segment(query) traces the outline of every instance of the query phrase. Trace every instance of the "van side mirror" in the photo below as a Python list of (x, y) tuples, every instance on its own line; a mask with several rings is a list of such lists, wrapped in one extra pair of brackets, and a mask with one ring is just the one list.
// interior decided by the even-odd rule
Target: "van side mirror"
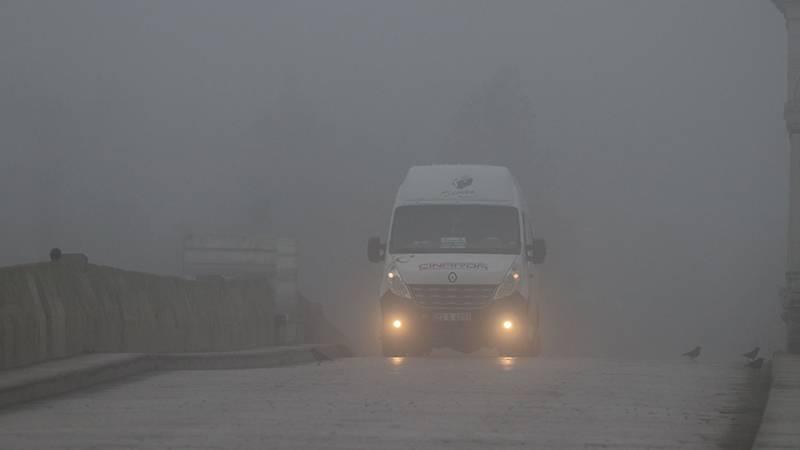
[(372, 237), (368, 239), (367, 252), (367, 257), (370, 262), (376, 263), (384, 261), (386, 252), (386, 245), (381, 242), (379, 237)]
[(542, 264), (545, 260), (547, 252), (546, 247), (546, 241), (543, 239), (532, 239), (532, 243), (526, 246), (526, 255), (528, 260), (534, 264)]

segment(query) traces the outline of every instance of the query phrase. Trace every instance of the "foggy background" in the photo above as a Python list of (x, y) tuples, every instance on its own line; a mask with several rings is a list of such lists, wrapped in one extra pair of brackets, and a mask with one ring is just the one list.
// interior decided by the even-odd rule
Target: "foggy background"
[(87, 253), (92, 262), (157, 273), (180, 274), (179, 249), (184, 232), (258, 226), (300, 240), (300, 290), (319, 303), (363, 353), (377, 349), (377, 290), (381, 267), (366, 262), (366, 238), (385, 234), (395, 191), (409, 165), (437, 162), (486, 162), (510, 165), (532, 202), (538, 234), (548, 240), (543, 323), (548, 354), (668, 357), (702, 344), (710, 357), (724, 357), (757, 344), (772, 350), (782, 342), (778, 288), (783, 284), (787, 193), (787, 148), (782, 115), (785, 87), (785, 42), (783, 18), (769, 1), (611, 0), (508, 2), (462, 1), (104, 1), (1, 1), (0, 17), (0, 265), (45, 260), (51, 246)]

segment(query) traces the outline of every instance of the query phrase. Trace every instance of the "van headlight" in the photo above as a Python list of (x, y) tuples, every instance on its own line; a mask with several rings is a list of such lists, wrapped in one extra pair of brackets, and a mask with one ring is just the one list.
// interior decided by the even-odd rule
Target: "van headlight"
[(401, 297), (408, 298), (412, 298), (411, 294), (409, 289), (403, 280), (399, 272), (395, 266), (391, 266), (386, 274), (386, 279), (389, 290), (394, 294)]
[(494, 299), (497, 299), (510, 296), (516, 291), (517, 291), (520, 283), (521, 274), (516, 265), (512, 265), (499, 286), (495, 292)]

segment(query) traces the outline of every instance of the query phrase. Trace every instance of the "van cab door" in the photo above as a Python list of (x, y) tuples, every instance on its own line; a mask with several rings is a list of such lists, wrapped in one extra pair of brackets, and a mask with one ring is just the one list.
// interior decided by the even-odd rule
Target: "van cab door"
[(535, 281), (534, 278), (534, 264), (528, 257), (527, 252), (527, 248), (529, 244), (533, 243), (533, 232), (531, 224), (525, 212), (522, 216), (523, 218), (524, 244), (523, 246), (524, 252), (523, 256), (525, 263), (525, 269), (527, 280), (528, 292), (527, 292), (529, 301), (535, 297), (533, 297), (534, 291), (533, 286)]
[(539, 321), (539, 312), (540, 308), (536, 285), (538, 281), (535, 276), (535, 263), (528, 257), (527, 246), (534, 243), (533, 227), (526, 213), (523, 213), (524, 241), (525, 246), (522, 248), (526, 249), (523, 256), (525, 261), (528, 301), (528, 314), (532, 324), (538, 331)]

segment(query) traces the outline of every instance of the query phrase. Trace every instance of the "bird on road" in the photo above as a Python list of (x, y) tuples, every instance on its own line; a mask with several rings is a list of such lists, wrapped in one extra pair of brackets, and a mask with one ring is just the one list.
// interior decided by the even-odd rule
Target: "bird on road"
[(692, 360), (694, 360), (700, 355), (701, 351), (701, 346), (697, 346), (692, 350), (682, 354), (682, 356), (686, 356)]
[(753, 360), (747, 363), (746, 366), (747, 367), (754, 369), (761, 369), (761, 366), (762, 368), (764, 362), (764, 358), (760, 357), (758, 358)]
[(754, 360), (757, 356), (760, 350), (760, 346), (759, 348), (758, 346), (749, 352), (742, 354), (742, 356), (751, 360)]
[(318, 349), (316, 348), (312, 348), (310, 352), (314, 358), (317, 362), (318, 365), (326, 361), (332, 361), (332, 358), (322, 352)]

